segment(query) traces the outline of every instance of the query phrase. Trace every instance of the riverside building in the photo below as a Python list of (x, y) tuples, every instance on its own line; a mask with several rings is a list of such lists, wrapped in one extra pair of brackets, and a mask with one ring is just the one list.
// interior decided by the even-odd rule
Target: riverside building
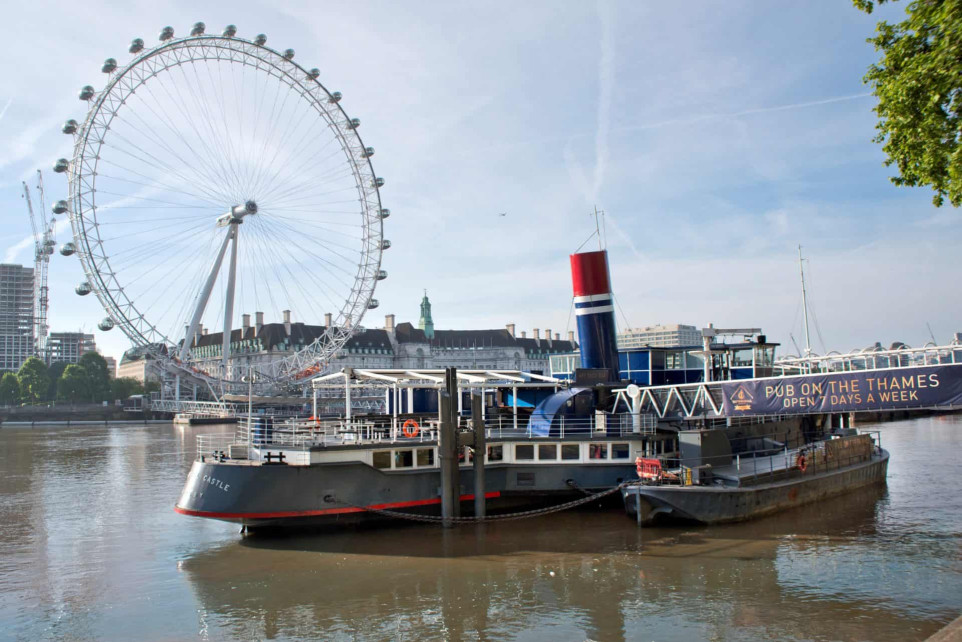
[(29, 357), (34, 355), (36, 349), (34, 327), (35, 302), (34, 291), (34, 270), (20, 265), (0, 264), (0, 371), (17, 371)]

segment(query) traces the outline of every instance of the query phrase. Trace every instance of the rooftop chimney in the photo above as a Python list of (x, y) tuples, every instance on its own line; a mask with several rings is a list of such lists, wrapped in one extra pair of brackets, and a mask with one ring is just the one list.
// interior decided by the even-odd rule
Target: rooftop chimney
[(554, 338), (555, 341), (560, 341), (560, 333), (555, 333)]
[(283, 321), (285, 328), (285, 332), (289, 337), (291, 333), (291, 315), (290, 310), (283, 310), (282, 313), (283, 317)]
[(251, 319), (249, 314), (242, 314), (242, 328), (245, 335), (250, 326), (250, 321)]
[(508, 332), (514, 339), (515, 335), (515, 325), (514, 323), (510, 323), (506, 325), (506, 328)]
[(534, 329), (533, 330), (533, 337), (536, 341), (540, 341), (540, 329), (536, 328)]
[(545, 338), (549, 346), (551, 345), (552, 339), (552, 333), (550, 329), (546, 329), (545, 332)]
[(386, 314), (385, 317), (385, 324), (384, 329), (389, 333), (393, 334), (395, 330), (395, 314)]
[(325, 313), (324, 318), (325, 326), (329, 328), (332, 326), (332, 314), (330, 313)]
[(568, 341), (574, 343), (575, 339), (574, 338), (574, 331), (569, 329), (568, 334)]
[(521, 337), (522, 339), (526, 338), (526, 331), (521, 331)]
[(208, 329), (206, 328), (202, 328), (201, 331), (202, 336), (206, 336), (208, 333)]
[(258, 335), (263, 324), (264, 312), (255, 312), (255, 336)]

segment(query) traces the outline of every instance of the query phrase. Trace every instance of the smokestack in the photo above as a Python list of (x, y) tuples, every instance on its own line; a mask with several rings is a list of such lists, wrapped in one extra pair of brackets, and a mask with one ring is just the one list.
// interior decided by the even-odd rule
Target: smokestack
[(550, 329), (546, 329), (545, 332), (545, 338), (549, 346), (551, 345), (552, 339), (552, 333)]
[(572, 342), (573, 343), (575, 341), (574, 332), (573, 330), (569, 330), (568, 333), (568, 341)]
[(385, 317), (385, 324), (384, 329), (389, 333), (393, 334), (395, 330), (395, 314), (386, 314)]
[(509, 333), (514, 339), (515, 335), (515, 325), (514, 323), (510, 323), (506, 325), (506, 328)]
[(283, 310), (282, 312), (284, 325), (286, 334), (290, 337), (291, 331), (291, 315), (290, 310)]
[(202, 336), (206, 336), (208, 333), (208, 329), (206, 328), (202, 328), (201, 332)]
[(581, 355), (581, 368), (604, 369), (608, 371), (609, 381), (617, 381), (619, 373), (615, 326), (606, 250), (569, 255), (570, 261), (574, 299)]
[(242, 328), (245, 334), (250, 327), (250, 322), (251, 318), (249, 314), (242, 314)]
[(555, 333), (554, 338), (555, 341), (560, 341), (560, 333)]
[(521, 331), (521, 338), (524, 339), (526, 338), (526, 331)]
[(533, 330), (533, 337), (535, 340), (540, 342), (540, 329), (536, 328), (534, 329)]
[(255, 312), (255, 336), (258, 336), (261, 329), (263, 325), (264, 316), (263, 312), (257, 311), (259, 312)]
[(325, 322), (325, 326), (329, 328), (332, 326), (332, 314), (330, 313), (325, 313), (324, 318)]

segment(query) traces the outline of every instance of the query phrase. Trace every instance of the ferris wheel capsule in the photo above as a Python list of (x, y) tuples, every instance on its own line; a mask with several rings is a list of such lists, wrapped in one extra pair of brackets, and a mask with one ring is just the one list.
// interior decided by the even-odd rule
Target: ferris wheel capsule
[(69, 167), (69, 161), (64, 158), (59, 158), (55, 163), (53, 167), (54, 172), (59, 173), (64, 173), (68, 171)]
[(387, 218), (391, 215), (390, 209), (385, 208), (381, 208), (379, 212), (379, 216), (382, 220)]
[(229, 23), (225, 28), (222, 34), (225, 37), (233, 37), (236, 35), (237, 29), (235, 25)]
[(66, 200), (61, 199), (54, 203), (51, 209), (54, 214), (61, 214), (66, 213), (68, 208), (68, 204)]
[(260, 46), (262, 46), (266, 44), (267, 38), (265, 34), (262, 33), (257, 35), (254, 39), (254, 43)]
[(91, 293), (92, 289), (90, 285), (87, 281), (82, 281), (75, 289), (75, 293), (80, 296), (85, 296)]
[(95, 94), (95, 91), (93, 87), (89, 85), (85, 85), (87, 86), (82, 87), (79, 93), (79, 99), (84, 101), (88, 101), (92, 99)]
[(371, 299), (368, 303), (367, 307), (369, 308), (367, 309), (375, 309), (379, 307), (379, 301), (376, 299)]
[(382, 269), (378, 271), (376, 276), (377, 280), (385, 280), (388, 276), (388, 274), (386, 270)]
[(318, 78), (320, 74), (320, 70), (317, 68), (312, 68), (308, 73), (308, 77), (313, 79), (317, 79)]
[(69, 256), (73, 255), (76, 251), (76, 245), (72, 242), (67, 242), (61, 246), (60, 250), (60, 254), (64, 256)]
[(356, 129), (360, 126), (361, 122), (359, 119), (355, 118), (348, 120), (348, 127), (352, 129)]
[(132, 40), (128, 50), (132, 54), (136, 54), (144, 49), (144, 40), (140, 38), (136, 38)]
[(113, 58), (107, 58), (103, 63), (101, 71), (105, 73), (109, 74), (116, 70), (117, 66), (117, 61)]
[(389, 249), (391, 246), (391, 241), (387, 239), (383, 239), (381, 242), (381, 249), (384, 250)]
[(285, 50), (283, 54), (284, 58), (288, 60), (292, 60), (293, 59), (295, 55), (295, 51), (294, 50), (289, 48)]
[(336, 91), (330, 94), (329, 102), (333, 103), (337, 103), (342, 99), (342, 95), (340, 91)]
[(360, 155), (364, 158), (369, 158), (374, 155), (375, 151), (376, 150), (372, 147), (366, 147), (362, 153)]
[(174, 29), (170, 26), (165, 26), (161, 31), (158, 37), (159, 41), (164, 41), (171, 40), (174, 36)]
[(384, 178), (378, 177), (372, 181), (372, 183), (375, 187), (380, 188), (384, 186), (385, 182)]
[(196, 22), (193, 26), (190, 32), (190, 36), (196, 36), (203, 35), (205, 31), (206, 27), (205, 23), (201, 22)]
[(102, 331), (109, 331), (113, 329), (115, 325), (114, 321), (110, 317), (106, 317), (98, 323), (98, 328)]
[(75, 134), (78, 128), (78, 124), (76, 120), (70, 119), (65, 122), (62, 127), (62, 132), (66, 134)]

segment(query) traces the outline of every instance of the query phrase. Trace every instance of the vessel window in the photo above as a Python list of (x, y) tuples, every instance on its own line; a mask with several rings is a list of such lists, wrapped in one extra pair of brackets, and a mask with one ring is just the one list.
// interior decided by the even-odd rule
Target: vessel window
[(684, 369), (684, 353), (680, 352), (667, 352), (665, 356), (666, 358), (666, 369)]
[(503, 446), (499, 444), (499, 445), (488, 446), (487, 451), (488, 461), (503, 461)]
[(538, 460), (557, 460), (557, 444), (540, 444), (538, 447)]
[(576, 460), (580, 459), (580, 444), (563, 444), (561, 447), (561, 456), (562, 460)]
[(429, 467), (434, 465), (434, 452), (433, 448), (417, 449), (417, 467)]
[(534, 460), (534, 446), (531, 444), (517, 444), (515, 447), (515, 460)]
[(589, 457), (594, 460), (607, 459), (608, 457), (608, 449), (607, 444), (590, 444), (589, 447)]
[(389, 469), (391, 466), (391, 455), (390, 451), (375, 451), (373, 454), (373, 464), (376, 469)]
[(413, 466), (413, 450), (399, 450), (395, 452), (395, 468), (409, 468)]
[(615, 443), (611, 445), (611, 459), (628, 459), (630, 454), (629, 444), (625, 443)]
[(733, 351), (732, 358), (732, 367), (751, 367), (753, 364), (753, 349), (742, 349)]

